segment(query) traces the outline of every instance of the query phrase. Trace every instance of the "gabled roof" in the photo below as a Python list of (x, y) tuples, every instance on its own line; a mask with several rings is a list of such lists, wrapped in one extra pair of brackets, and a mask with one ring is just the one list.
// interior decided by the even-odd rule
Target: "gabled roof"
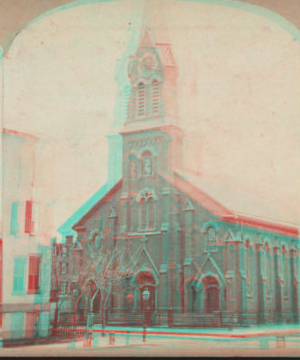
[[(252, 227), (258, 229), (274, 232), (288, 236), (299, 237), (299, 228), (290, 224), (282, 223), (249, 215), (242, 215), (239, 210), (233, 208), (233, 212), (228, 210), (228, 213), (221, 215), (221, 220), (246, 226)], [(198, 189), (201, 193), (206, 194), (209, 199), (219, 199), (223, 203), (228, 204), (228, 195), (226, 192), (226, 187), (217, 186), (217, 184), (213, 184), (211, 180), (207, 181), (197, 175), (197, 177), (188, 175), (189, 180), (185, 180), (184, 174), (177, 171), (174, 174), (185, 183), (181, 183), (181, 187), (186, 187), (189, 192), (191, 188)], [(190, 198), (200, 203), (205, 207), (198, 195), (197, 194), (195, 199), (192, 195)], [(232, 199), (237, 195), (228, 190), (231, 198)], [(257, 202), (257, 208), (261, 209), (262, 204)], [(205, 190), (205, 193), (199, 190), (199, 187)], [(235, 202), (229, 202), (233, 206)], [(243, 200), (248, 199), (245, 196)], [(240, 193), (238, 197), (242, 197)], [(201, 201), (199, 202), (196, 198), (197, 198)], [(243, 203), (246, 207), (245, 201)], [(214, 200), (218, 205), (219, 203)]]
[(174, 186), (174, 187), (205, 208), (210, 212), (218, 216), (222, 217), (228, 215), (232, 215), (232, 213), (227, 209), (201, 190), (182, 178), (178, 175), (174, 174), (161, 174), (161, 177)]
[(156, 45), (159, 50), (159, 53), (161, 57), (162, 61), (162, 62), (164, 65), (165, 66), (176, 66), (175, 60), (172, 51), (171, 46), (172, 45), (168, 44), (157, 43)]
[(106, 183), (88, 200), (68, 219), (57, 229), (58, 232), (62, 234), (66, 231), (70, 230), (96, 205), (103, 199), (105, 195), (120, 184), (122, 180), (120, 179), (114, 183), (110, 185)]
[(231, 215), (222, 217), (223, 221), (236, 223), (246, 226), (253, 227), (269, 231), (274, 232), (288, 236), (299, 237), (299, 228), (286, 224), (274, 222), (268, 220), (262, 219), (256, 217), (240, 215)]

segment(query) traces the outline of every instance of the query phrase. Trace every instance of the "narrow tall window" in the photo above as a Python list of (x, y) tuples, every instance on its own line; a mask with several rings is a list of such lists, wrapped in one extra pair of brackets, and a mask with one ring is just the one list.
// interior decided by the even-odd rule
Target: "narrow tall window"
[(201, 251), (200, 246), (200, 240), (199, 233), (198, 231), (194, 231), (192, 235), (193, 247), (193, 252), (195, 255), (199, 255)]
[(150, 151), (145, 151), (142, 155), (142, 175), (145, 176), (149, 176), (153, 174), (153, 160), (152, 155)]
[(289, 293), (289, 259), (288, 254), (285, 248), (283, 248), (282, 257), (283, 274), (284, 286), (284, 296), (287, 297), (288, 297)]
[(25, 233), (31, 234), (32, 232), (33, 225), (32, 222), (32, 201), (30, 200), (28, 201), (26, 201), (25, 216)]
[(154, 80), (152, 83), (152, 106), (153, 116), (157, 116), (159, 114), (160, 98), (160, 86), (157, 80)]
[(249, 245), (247, 253), (247, 257), (248, 279), (247, 294), (252, 296), (254, 293), (254, 262), (254, 256), (253, 247)]
[(141, 201), (140, 206), (141, 204), (141, 220), (140, 218), (141, 224), (141, 230), (145, 230), (147, 226), (147, 204), (146, 199), (142, 198)]
[(33, 293), (39, 291), (40, 285), (40, 264), (41, 258), (38, 256), (30, 256), (29, 259), (29, 269), (28, 288), (28, 292)]
[(18, 202), (12, 202), (11, 207), (11, 221), (10, 234), (13, 235), (17, 235), (19, 229), (18, 228), (18, 210), (19, 206)]
[(138, 118), (143, 118), (145, 115), (145, 87), (144, 83), (140, 83), (138, 86)]
[(124, 230), (124, 232), (127, 228), (127, 201), (126, 203), (124, 199), (121, 203), (121, 210), (122, 226), (122, 230)]
[(228, 255), (228, 263), (227, 267), (228, 269), (232, 274), (231, 282), (230, 282), (228, 291), (229, 297), (230, 298), (234, 298), (236, 293), (235, 290), (235, 277), (234, 279), (235, 273), (235, 247), (233, 243), (231, 243), (229, 244)]
[(25, 270), (26, 258), (22, 257), (16, 257), (14, 260), (14, 267), (13, 286), (13, 293), (22, 293), (24, 290), (24, 274)]
[(266, 254), (266, 258), (267, 264), (266, 268), (267, 276), (267, 295), (270, 296), (271, 296), (272, 292), (272, 285), (273, 287), (272, 278), (272, 267), (273, 269), (272, 262), (272, 258), (270, 249), (267, 249)]
[(216, 245), (216, 232), (214, 228), (212, 227), (211, 226), (208, 230), (208, 247), (212, 247)]
[(152, 230), (153, 228), (154, 230), (154, 202), (153, 198), (149, 198), (148, 201), (148, 229)]

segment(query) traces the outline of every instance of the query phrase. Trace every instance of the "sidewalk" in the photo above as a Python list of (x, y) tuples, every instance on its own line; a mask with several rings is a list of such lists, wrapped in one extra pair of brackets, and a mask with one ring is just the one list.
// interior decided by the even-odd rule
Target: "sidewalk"
[[(181, 337), (195, 337), (228, 338), (248, 338), (276, 336), (300, 335), (300, 325), (275, 325), (273, 326), (260, 326), (245, 328), (236, 328), (232, 329), (220, 328), (167, 328), (169, 327), (161, 328), (146, 328), (146, 336), (155, 337)], [(132, 334), (142, 335), (144, 330), (143, 327), (136, 327), (106, 326), (104, 331), (108, 333), (112, 332), (117, 334), (124, 334), (128, 332)], [(102, 327), (95, 325), (90, 329), (94, 333), (102, 333)]]
[[(95, 356), (99, 357), (108, 356), (130, 356), (134, 357), (163, 356), (223, 356), (229, 357), (238, 356), (300, 356), (300, 339), (299, 335), (295, 336), (290, 335), (283, 340), (278, 341), (276, 336), (249, 338), (223, 338), (212, 336), (206, 338), (200, 333), (193, 337), (187, 335), (190, 329), (186, 329), (185, 335), (180, 336), (178, 332), (174, 332), (173, 336), (152, 336), (156, 329), (152, 329), (146, 335), (146, 341), (143, 343), (143, 335), (130, 334), (130, 328), (126, 328), (126, 333), (115, 334), (114, 342), (108, 334), (102, 337), (100, 333), (93, 333), (93, 340), (91, 344), (84, 344), (84, 340), (80, 340), (75, 342), (51, 344), (0, 349), (0, 356), (74, 356), (78, 357)], [(107, 331), (117, 332), (117, 329), (110, 327)], [(255, 336), (259, 333), (255, 331)]]

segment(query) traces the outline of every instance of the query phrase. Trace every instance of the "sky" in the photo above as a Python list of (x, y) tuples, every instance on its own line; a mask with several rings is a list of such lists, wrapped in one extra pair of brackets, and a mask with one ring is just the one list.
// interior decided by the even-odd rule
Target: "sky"
[[(242, 212), (300, 226), (300, 126), (299, 122), (300, 110), (300, 47), (291, 34), (274, 22), (259, 15), (233, 8), (194, 2), (166, 1), (167, 22), (174, 55), (179, 69), (178, 90), (179, 94), (180, 124), (186, 134), (185, 166), (192, 171), (198, 171), (205, 180), (224, 188), (227, 198), (235, 199), (233, 206)], [(88, 4), (61, 11), (37, 21), (26, 28), (16, 37), (4, 61), (4, 102), (3, 119), (4, 127), (26, 132), (53, 140), (53, 154), (55, 165), (52, 190), (55, 203), (54, 227), (58, 227), (107, 181), (107, 134), (111, 132), (117, 89), (115, 77), (116, 63), (123, 55), (134, 31), (138, 29), (141, 19), (134, 7), (137, 2), (128, 0)], [(130, 21), (132, 26), (126, 31), (126, 25)]]

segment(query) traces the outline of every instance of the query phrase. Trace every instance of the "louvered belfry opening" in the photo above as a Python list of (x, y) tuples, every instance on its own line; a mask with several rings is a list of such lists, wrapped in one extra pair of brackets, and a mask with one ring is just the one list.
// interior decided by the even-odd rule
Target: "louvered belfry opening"
[(145, 116), (145, 87), (144, 83), (140, 83), (138, 86), (138, 118), (144, 118)]
[(159, 83), (155, 78), (152, 83), (152, 102), (153, 116), (157, 116), (159, 113), (159, 104), (160, 94)]

